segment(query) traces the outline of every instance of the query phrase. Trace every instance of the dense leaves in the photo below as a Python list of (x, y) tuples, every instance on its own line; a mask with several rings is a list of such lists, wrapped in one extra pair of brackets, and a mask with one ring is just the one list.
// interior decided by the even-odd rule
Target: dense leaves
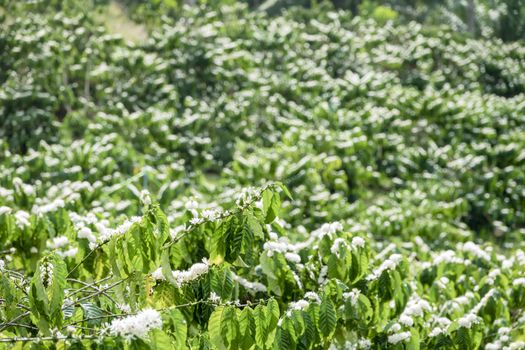
[(98, 14), (51, 1), (50, 8), (18, 13), (15, 7), (4, 18), (0, 32), (0, 328), (0, 348), (181, 349), (369, 349), (521, 349), (525, 340), (525, 256), (523, 242), (525, 219), (525, 50), (522, 44), (464, 37), (447, 27), (431, 28), (412, 23), (396, 25), (353, 16), (349, 11), (293, 10), (274, 17), (239, 6), (177, 7), (177, 17), (158, 19), (146, 41), (134, 43), (106, 31)]

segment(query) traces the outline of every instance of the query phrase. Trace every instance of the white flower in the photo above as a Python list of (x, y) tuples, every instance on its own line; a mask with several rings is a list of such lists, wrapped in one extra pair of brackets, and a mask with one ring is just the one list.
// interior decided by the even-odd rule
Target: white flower
[(400, 333), (393, 334), (389, 336), (388, 337), (388, 342), (392, 344), (396, 344), (402, 341), (404, 341), (410, 338), (411, 337), (411, 333), (409, 332), (402, 332)]
[(160, 329), (162, 326), (162, 321), (160, 313), (158, 311), (151, 309), (144, 309), (136, 315), (130, 316), (120, 319), (113, 320), (109, 327), (109, 330), (112, 335), (121, 336), (127, 339), (138, 338), (145, 338), (151, 329)]
[(435, 337), (446, 332), (446, 329), (441, 327), (434, 327), (429, 334), (429, 337)]
[(295, 302), (291, 302), (289, 305), (290, 308), (294, 310), (304, 310), (309, 307), (309, 302), (305, 300), (299, 300)]
[(523, 341), (518, 341), (511, 343), (509, 346), (510, 350), (517, 350), (524, 349), (525, 347), (525, 342)]
[(413, 326), (414, 322), (412, 317), (405, 315), (401, 315), (399, 319), (399, 322), (405, 326), (409, 327)]
[(394, 270), (402, 259), (402, 255), (400, 254), (392, 254), (389, 258), (382, 263), (379, 267), (373, 270), (371, 275), (367, 276), (368, 281), (369, 280), (373, 280), (378, 278), (384, 271), (389, 270)]
[(285, 258), (290, 262), (296, 263), (300, 263), (301, 262), (301, 258), (298, 254), (294, 253), (287, 252), (286, 254), (285, 252)]
[(29, 222), (30, 215), (28, 212), (21, 210), (18, 211), (14, 214), (16, 221), (18, 227), (23, 229), (24, 228), (30, 225), (30, 220)]
[(431, 307), (429, 303), (425, 300), (421, 299), (417, 294), (413, 294), (410, 298), (404, 310), (402, 315), (410, 317), (419, 317), (423, 316), (424, 311), (430, 311)]
[(458, 257), (455, 252), (451, 250), (446, 250), (448, 251), (442, 251), (437, 254), (434, 258), (433, 261), (433, 265), (438, 265), (442, 263), (450, 263), (463, 264), (466, 262), (462, 258)]
[(0, 215), (9, 214), (11, 213), (12, 209), (6, 206), (0, 206)]
[(204, 222), (204, 219), (202, 218), (195, 217), (191, 219), (190, 220), (190, 224), (192, 225), (196, 225), (200, 224)]
[(307, 299), (314, 301), (318, 303), (322, 302), (318, 294), (314, 292), (310, 291), (310, 292), (305, 293), (304, 298)]
[(52, 285), (53, 277), (53, 265), (47, 262), (45, 262), (40, 265), (40, 273), (42, 281), (42, 282), (45, 286), (49, 286)]
[(471, 328), (473, 324), (476, 324), (480, 322), (479, 318), (474, 314), (472, 313), (470, 313), (458, 319), (458, 324), (461, 328), (462, 327), (469, 329)]
[(515, 286), (525, 286), (525, 278), (523, 277), (519, 278), (517, 278), (513, 280), (512, 285)]
[(3, 271), (5, 267), (5, 263), (4, 260), (0, 259), (0, 271)]
[(334, 234), (342, 230), (343, 226), (339, 222), (336, 222), (332, 223), (327, 223), (323, 224), (320, 228), (312, 233), (312, 235), (319, 238), (319, 239), (326, 235), (330, 237)]
[(209, 297), (208, 299), (211, 303), (215, 304), (219, 304), (221, 300), (221, 297), (217, 294), (215, 292), (211, 292)]
[(52, 238), (52, 240), (50, 243), (48, 240), (47, 245), (47, 247), (51, 249), (58, 249), (67, 245), (69, 242), (68, 238), (65, 236), (59, 236)]
[(209, 209), (207, 210), (203, 210), (201, 215), (202, 215), (203, 218), (209, 221), (213, 221), (220, 217), (221, 214), (219, 210), (215, 209)]
[(140, 200), (145, 206), (149, 206), (151, 203), (152, 202), (150, 193), (148, 190), (144, 189), (140, 192)]
[[(178, 270), (172, 271), (173, 276), (176, 281), (178, 288), (184, 284), (192, 281), (207, 273), (209, 269), (208, 261), (204, 258), (201, 263), (197, 263), (193, 265), (187, 270)], [(158, 269), (154, 271), (151, 275), (155, 280), (165, 280), (165, 277), (162, 272), (162, 268), (158, 268)]]
[(83, 238), (88, 239), (89, 242), (96, 242), (96, 238), (92, 231), (89, 227), (83, 226), (78, 232), (77, 237), (81, 239)]
[(287, 252), (291, 247), (286, 243), (284, 242), (277, 242), (271, 241), (269, 242), (265, 242), (263, 246), (263, 249), (268, 252), (266, 253), (269, 257), (273, 256), (274, 252), (278, 252), (283, 253)]
[(351, 305), (354, 306), (356, 305), (360, 294), (360, 290), (353, 288), (352, 291), (343, 293), (343, 297), (345, 300), (350, 299), (351, 301)]
[(185, 207), (188, 211), (192, 211), (198, 209), (199, 205), (195, 200), (188, 200), (190, 201), (186, 202)]
[(319, 275), (317, 283), (321, 285), (324, 284), (326, 280), (326, 276), (328, 271), (328, 266), (324, 265), (323, 267), (322, 265)]
[(252, 282), (245, 279), (239, 276), (232, 272), (232, 276), (233, 280), (240, 284), (242, 286), (246, 289), (255, 292), (266, 292), (267, 289), (266, 286), (261, 283), (257, 282)]
[(129, 304), (118, 304), (116, 305), (119, 310), (125, 313), (129, 313), (131, 312), (131, 308)]
[(32, 212), (36, 214), (41, 215), (49, 212), (53, 212), (60, 208), (64, 208), (65, 204), (64, 200), (59, 198), (47, 204), (39, 206), (35, 205), (32, 209)]
[(500, 327), (502, 328), (498, 329), (498, 334), (501, 335), (506, 335), (510, 333), (511, 329), (512, 328), (506, 327)]
[(130, 229), (133, 224), (141, 221), (143, 219), (139, 216), (135, 216), (130, 218), (120, 225), (117, 228), (113, 229), (102, 228), (102, 232), (100, 234), (100, 241), (103, 243), (109, 241), (112, 237), (117, 236), (123, 235)]
[(359, 237), (355, 236), (357, 237), (353, 237), (352, 240), (351, 245), (354, 247), (360, 248), (364, 247), (365, 243), (365, 240), (363, 238)]
[(485, 260), (490, 261), (490, 254), (489, 254), (478, 245), (470, 241), (463, 244), (458, 245), (459, 249), (465, 252), (469, 252), (477, 257)]
[(395, 323), (390, 327), (389, 332), (391, 333), (395, 333), (400, 331), (401, 329), (401, 325), (399, 323)]
[(372, 346), (371, 341), (365, 338), (363, 338), (359, 340), (358, 343), (360, 349), (368, 349)]
[(75, 257), (78, 252), (78, 248), (76, 247), (72, 248), (71, 248), (63, 252), (61, 251), (57, 251), (57, 254), (62, 257), (64, 258), (69, 257)]

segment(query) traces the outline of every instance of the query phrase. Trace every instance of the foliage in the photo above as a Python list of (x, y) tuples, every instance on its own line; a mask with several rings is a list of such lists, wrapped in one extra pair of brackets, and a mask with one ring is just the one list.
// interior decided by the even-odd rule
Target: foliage
[[(0, 348), (191, 349), (369, 349), (520, 349), (525, 341), (525, 230), (525, 49), (522, 44), (465, 37), (450, 28), (377, 22), (316, 6), (307, 11), (295, 9), (273, 17), (238, 6), (178, 6), (180, 17), (162, 19), (144, 43), (131, 43), (117, 35), (108, 35), (95, 13), (52, 2), (51, 11), (16, 13), (0, 26)], [(395, 15), (385, 9), (376, 14), (383, 19)]]

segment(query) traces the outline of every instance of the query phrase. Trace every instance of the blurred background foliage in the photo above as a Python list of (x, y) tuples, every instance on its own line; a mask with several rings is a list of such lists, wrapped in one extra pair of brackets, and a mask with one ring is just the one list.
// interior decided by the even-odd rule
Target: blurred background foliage
[(198, 6), (205, 6), (211, 9), (219, 9), (223, 6), (244, 3), (253, 11), (264, 11), (274, 16), (291, 7), (300, 7), (308, 9), (328, 8), (350, 10), (353, 15), (374, 19), (381, 23), (391, 20), (401, 23), (413, 21), (429, 26), (447, 25), (457, 31), (474, 37), (499, 38), (505, 41), (523, 40), (525, 36), (525, 0), (390, 0), (384, 1), (362, 0), (248, 0), (244, 1), (230, 0), (152, 0), (148, 1), (134, 0), (121, 0), (117, 2), (109, 0), (64, 1), (60, 0), (34, 0), (30, 1), (8, 0), (1, 0), (0, 5), (4, 9), (3, 14), (19, 10), (50, 11), (78, 13), (79, 9), (86, 11), (91, 11), (96, 7), (101, 7), (103, 12), (108, 10), (103, 8), (115, 3), (122, 6), (132, 19), (152, 26), (160, 22), (163, 16), (176, 18), (184, 14), (181, 10), (183, 5)]

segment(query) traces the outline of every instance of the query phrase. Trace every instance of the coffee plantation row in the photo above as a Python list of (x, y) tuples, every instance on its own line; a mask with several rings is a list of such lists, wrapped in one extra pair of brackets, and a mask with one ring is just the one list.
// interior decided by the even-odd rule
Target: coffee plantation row
[(525, 44), (464, 37), (446, 27), (424, 27), (416, 23), (381, 25), (346, 11), (294, 9), (273, 17), (238, 5), (212, 10), (203, 6), (185, 7), (179, 19), (163, 18), (143, 42), (132, 42), (105, 29), (96, 12), (27, 12), (4, 16), (0, 29), (0, 349), (512, 349), (525, 349)]

